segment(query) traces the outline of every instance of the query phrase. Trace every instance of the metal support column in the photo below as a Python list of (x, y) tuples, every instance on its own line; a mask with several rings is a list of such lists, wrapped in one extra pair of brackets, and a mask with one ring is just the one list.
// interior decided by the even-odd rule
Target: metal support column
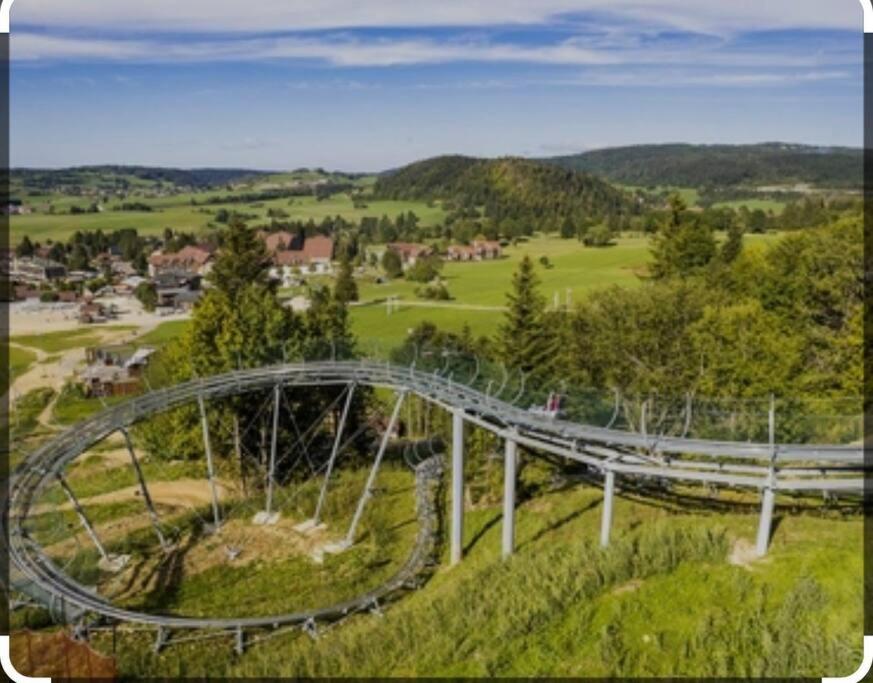
[(353, 544), (356, 529), (362, 515), (365, 506), (368, 500), (372, 495), (372, 488), (380, 465), (387, 447), (392, 432), (394, 431), (398, 418), (406, 394), (405, 390), (399, 393), (391, 418), (382, 439), (377, 455), (376, 459), (371, 470), (362, 496), (357, 507), (355, 514), (345, 539), (345, 544), (349, 546)]
[(154, 531), (162, 550), (166, 552), (168, 549), (168, 545), (160, 527), (160, 522), (147, 487), (140, 465), (135, 453), (130, 435), (126, 428), (121, 428), (120, 430), (123, 437), (135, 471), (146, 508), (150, 517)]
[(504, 485), (502, 552), (502, 558), (507, 558), (514, 552), (515, 538), (515, 496), (517, 464), (518, 457), (517, 448), (517, 442), (511, 438), (507, 438), (505, 442)]
[(220, 524), (220, 518), (216, 486), (215, 487), (213, 460), (209, 429), (208, 422), (204, 400), (201, 393), (198, 397), (198, 402), (201, 415), (201, 419), (203, 438), (207, 461), (207, 468), (208, 480), (210, 488), (214, 523), (216, 532)]
[(267, 491), (265, 509), (266, 518), (269, 518), (272, 514), (272, 504), (275, 473), (275, 468), (278, 439), (278, 429), (280, 409), (281, 386), (276, 384), (274, 390), (274, 397), (273, 418), (270, 457), (268, 468), (267, 483)]
[(770, 447), (770, 467), (767, 482), (762, 493), (762, 505), (756, 542), (756, 553), (760, 558), (767, 554), (772, 528), (772, 518), (775, 505), (776, 459), (777, 452), (775, 434), (775, 398), (771, 396), (768, 418), (769, 441)]
[(464, 501), (464, 425), (463, 412), (456, 409), (453, 413), (452, 485), (451, 560), (452, 565), (459, 563), (462, 556)]
[(103, 560), (109, 561), (109, 557), (104, 547), (87, 517), (63, 475), (58, 474), (57, 477), (59, 483), (69, 500), (79, 518), (81, 523), (96, 547)]
[(352, 402), (356, 385), (352, 383), (348, 386), (346, 399), (338, 426), (337, 425), (335, 438), (324, 479), (319, 496), (314, 516), (314, 525), (318, 525), (320, 522), (327, 491), (328, 484), (339, 450), (345, 426)]
[(609, 544), (613, 512), (613, 505), (615, 481), (615, 473), (611, 470), (607, 470), (605, 474), (604, 485), (604, 498), (601, 525), (600, 545), (605, 548)]

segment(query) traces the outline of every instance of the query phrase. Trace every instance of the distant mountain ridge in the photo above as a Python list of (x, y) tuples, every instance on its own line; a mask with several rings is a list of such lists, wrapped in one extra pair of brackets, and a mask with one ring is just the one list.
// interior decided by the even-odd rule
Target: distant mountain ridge
[(752, 145), (703, 145), (679, 144), (641, 145), (609, 148), (568, 155), (539, 159), (545, 163), (568, 169), (592, 173), (616, 183), (643, 186), (724, 187), (781, 185), (801, 183), (830, 188), (859, 188), (863, 183), (863, 152), (860, 148), (828, 147), (774, 142)]

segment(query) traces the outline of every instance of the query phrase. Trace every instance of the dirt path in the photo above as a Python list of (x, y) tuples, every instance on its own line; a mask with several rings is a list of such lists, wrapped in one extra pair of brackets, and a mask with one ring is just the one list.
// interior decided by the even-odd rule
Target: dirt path
[[(196, 479), (184, 478), (180, 480), (147, 482), (149, 493), (155, 505), (179, 508), (193, 508), (211, 505), (211, 493), (207, 479)], [(84, 506), (93, 505), (105, 505), (142, 499), (141, 492), (138, 484), (106, 493), (79, 499), (80, 504)], [(235, 491), (235, 486), (217, 479), (216, 490), (219, 501), (224, 503)], [(38, 505), (32, 509), (31, 514), (36, 515), (51, 511), (65, 511), (73, 508), (70, 502), (59, 505)]]

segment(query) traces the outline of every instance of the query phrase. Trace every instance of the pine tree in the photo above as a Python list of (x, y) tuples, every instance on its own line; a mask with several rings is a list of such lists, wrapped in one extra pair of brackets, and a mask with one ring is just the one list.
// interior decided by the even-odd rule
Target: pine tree
[(729, 264), (736, 260), (742, 251), (743, 247), (743, 236), (744, 232), (742, 226), (734, 223), (728, 231), (727, 238), (721, 249), (720, 254), (722, 262)]
[(276, 284), (271, 282), (269, 276), (270, 258), (264, 242), (238, 218), (233, 218), (222, 234), (222, 244), (216, 258), (208, 280), (233, 301), (248, 285), (257, 284), (275, 290)]
[(352, 301), (357, 301), (359, 297), (357, 285), (354, 279), (353, 274), (352, 266), (348, 257), (345, 253), (342, 258), (334, 289), (334, 300), (342, 304), (346, 304)]
[(507, 295), (508, 309), (505, 322), (499, 329), (497, 343), (501, 358), (508, 368), (518, 370), (528, 375), (535, 373), (542, 376), (550, 364), (549, 356), (553, 350), (551, 341), (553, 337), (543, 324), (545, 305), (545, 300), (537, 290), (539, 282), (534, 269), (534, 264), (526, 254), (513, 277), (511, 292)]

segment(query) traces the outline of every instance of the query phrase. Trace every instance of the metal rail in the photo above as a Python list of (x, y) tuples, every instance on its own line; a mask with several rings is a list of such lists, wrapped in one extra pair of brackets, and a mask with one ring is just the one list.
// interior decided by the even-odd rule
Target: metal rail
[(209, 628), (238, 629), (299, 623), (312, 624), (316, 619), (337, 617), (360, 605), (360, 598), (337, 606), (300, 613), (263, 617), (224, 619), (193, 618), (144, 614), (116, 607), (61, 572), (28, 535), (25, 525), (35, 501), (78, 455), (101, 440), (144, 419), (195, 401), (203, 408), (206, 401), (281, 386), (361, 386), (380, 387), (417, 396), (460, 416), (463, 420), (527, 448), (556, 455), (587, 465), (604, 474), (608, 483), (613, 482), (616, 474), (768, 491), (820, 491), (859, 493), (863, 491), (864, 460), (862, 446), (814, 446), (798, 444), (747, 443), (663, 436), (655, 441), (643, 434), (573, 423), (540, 415), (440, 375), (373, 361), (334, 361), (301, 364), (287, 364), (233, 372), (195, 380), (153, 392), (108, 409), (72, 427), (30, 455), (14, 472), (10, 489), (8, 532), (10, 559), (16, 570), (36, 585), (75, 606), (117, 620), (156, 625), (160, 628)]

